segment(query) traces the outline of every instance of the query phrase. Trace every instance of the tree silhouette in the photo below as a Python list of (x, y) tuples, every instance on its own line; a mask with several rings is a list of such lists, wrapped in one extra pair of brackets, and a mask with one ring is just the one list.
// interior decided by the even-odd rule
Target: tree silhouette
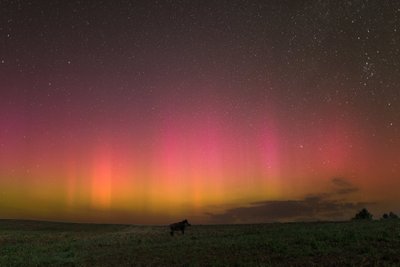
[(390, 212), (389, 214), (385, 213), (383, 214), (382, 219), (397, 219), (399, 218), (398, 215), (394, 214), (396, 213)]
[(356, 220), (372, 220), (372, 216), (374, 216), (365, 208), (362, 209), (362, 210), (357, 213), (353, 219)]

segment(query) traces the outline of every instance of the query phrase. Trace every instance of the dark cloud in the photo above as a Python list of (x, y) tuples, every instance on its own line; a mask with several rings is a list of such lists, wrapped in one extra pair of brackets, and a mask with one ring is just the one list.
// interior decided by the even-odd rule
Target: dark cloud
[(342, 195), (353, 193), (358, 191), (360, 190), (349, 181), (343, 178), (339, 177), (336, 177), (331, 180), (334, 185), (336, 188), (335, 194), (336, 193)]
[(331, 182), (335, 185), (339, 187), (352, 187), (353, 185), (352, 183), (344, 178), (340, 177), (336, 177), (332, 178)]
[(334, 189), (330, 192), (306, 196), (302, 199), (296, 200), (282, 200), (264, 201), (251, 203), (247, 206), (232, 208), (228, 209), (223, 213), (219, 214), (207, 213), (213, 223), (253, 223), (262, 222), (285, 221), (290, 221), (329, 220), (339, 220), (348, 219), (355, 211), (373, 203), (361, 202), (353, 202), (342, 199), (343, 197), (359, 190), (358, 188), (344, 178), (333, 178)]

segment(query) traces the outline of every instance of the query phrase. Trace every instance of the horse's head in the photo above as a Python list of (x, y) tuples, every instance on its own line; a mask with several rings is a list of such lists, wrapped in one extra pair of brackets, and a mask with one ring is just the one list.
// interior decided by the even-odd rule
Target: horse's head
[(191, 225), (186, 218), (183, 222), (184, 224), (184, 225), (188, 226), (192, 226)]

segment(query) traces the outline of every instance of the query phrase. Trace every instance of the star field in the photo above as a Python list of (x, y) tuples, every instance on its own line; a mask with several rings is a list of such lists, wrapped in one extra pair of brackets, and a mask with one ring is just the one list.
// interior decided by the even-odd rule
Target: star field
[[(200, 222), (209, 222), (227, 210), (264, 201), (300, 200), (310, 195), (330, 192), (337, 187), (352, 188), (344, 194), (328, 194), (333, 202), (363, 203), (378, 214), (391, 210), (399, 212), (397, 189), (400, 185), (400, 4), (395, 1), (362, 0), (348, 1), (145, 1), (52, 1), (48, 3), (9, 0), (0, 2), (0, 217), (109, 222), (161, 223), (184, 216)], [(348, 218), (355, 211), (348, 209), (330, 219)], [(250, 216), (243, 221), (260, 221)], [(317, 219), (325, 213), (321, 211), (312, 218)], [(272, 218), (289, 220), (295, 217)], [(331, 181), (345, 181), (338, 185)]]

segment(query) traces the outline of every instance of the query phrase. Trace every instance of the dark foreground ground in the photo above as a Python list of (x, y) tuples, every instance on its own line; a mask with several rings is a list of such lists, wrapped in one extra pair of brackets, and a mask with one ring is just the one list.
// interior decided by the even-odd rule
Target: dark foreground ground
[(293, 223), (281, 224), (192, 226), (183, 237), (179, 232), (172, 238), (167, 228), (157, 226), (107, 225), (54, 223), (46, 222), (0, 220), (0, 266), (173, 266), (400, 266), (400, 220), (361, 222), (323, 223)]

